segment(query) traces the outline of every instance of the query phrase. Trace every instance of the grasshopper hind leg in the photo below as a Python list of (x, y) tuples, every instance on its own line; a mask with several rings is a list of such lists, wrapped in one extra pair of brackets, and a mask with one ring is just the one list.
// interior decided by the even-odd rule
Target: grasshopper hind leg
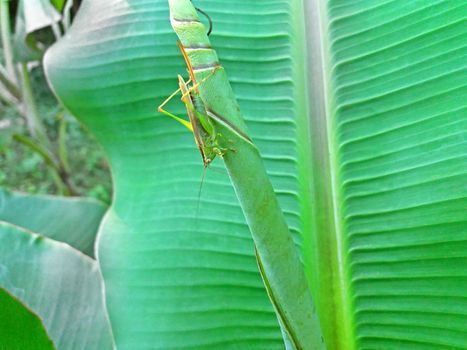
[(177, 121), (183, 125), (189, 130), (193, 133), (193, 128), (190, 122), (173, 114), (172, 113), (165, 110), (164, 107), (168, 102), (174, 98), (177, 94), (181, 92), (181, 88), (179, 88), (168, 97), (160, 104), (158, 108), (158, 112), (162, 113), (168, 116)]

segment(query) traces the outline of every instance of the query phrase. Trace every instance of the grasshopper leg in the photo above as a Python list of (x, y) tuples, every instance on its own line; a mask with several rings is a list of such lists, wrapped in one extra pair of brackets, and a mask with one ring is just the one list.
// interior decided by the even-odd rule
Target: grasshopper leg
[(158, 107), (158, 111), (174, 119), (179, 122), (192, 132), (193, 132), (193, 129), (191, 123), (182, 118), (179, 117), (165, 110), (164, 107), (169, 101), (181, 91), (180, 87), (173, 93)]
[(219, 66), (217, 66), (205, 77), (200, 81), (192, 85), (194, 86), (189, 87), (187, 91), (183, 93), (182, 98), (182, 100), (189, 94), (193, 91), (197, 91), (198, 87), (207, 80), (213, 75), (214, 75), (219, 68), (222, 68)]

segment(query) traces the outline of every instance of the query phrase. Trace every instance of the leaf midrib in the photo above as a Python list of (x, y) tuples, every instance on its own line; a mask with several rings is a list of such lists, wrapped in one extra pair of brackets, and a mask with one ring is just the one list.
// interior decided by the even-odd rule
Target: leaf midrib
[(331, 91), (331, 59), (329, 53), (329, 44), (327, 36), (328, 18), (326, 11), (327, 5), (321, 0), (316, 0), (307, 3), (308, 49), (308, 62), (310, 109), (309, 115), (313, 178), (313, 201), (315, 205), (311, 218), (314, 222), (314, 234), (316, 247), (312, 248), (316, 251), (315, 262), (309, 262), (312, 271), (307, 271), (309, 276), (315, 274), (318, 278), (313, 289), (323, 323), (322, 326), (325, 334), (327, 347), (331, 349), (355, 349), (355, 336), (352, 331), (352, 322), (351, 283), (349, 278), (347, 260), (345, 252), (347, 243), (345, 239), (343, 217), (340, 205), (342, 196), (340, 192), (339, 180), (338, 151), (337, 143), (333, 132), (336, 128), (333, 111), (334, 102)]

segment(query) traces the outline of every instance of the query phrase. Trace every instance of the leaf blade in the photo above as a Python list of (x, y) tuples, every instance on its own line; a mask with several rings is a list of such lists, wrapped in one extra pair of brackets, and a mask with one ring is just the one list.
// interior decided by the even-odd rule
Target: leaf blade
[[(77, 52), (63, 41), (47, 53), (45, 59), (49, 78), (63, 103), (94, 132), (109, 156), (116, 187), (115, 201), (102, 227), (98, 255), (106, 280), (109, 307), (119, 348), (130, 348), (136, 344), (157, 340), (160, 347), (213, 348), (283, 349), (283, 344), (278, 324), (258, 274), (250, 235), (226, 175), (217, 173), (224, 170), (214, 162), (206, 178), (201, 196), (200, 215), (196, 217), (199, 183), (203, 168), (191, 136), (155, 113), (154, 95), (162, 101), (177, 88), (176, 75), (185, 71), (174, 36), (170, 33), (166, 1), (134, 1), (130, 10), (123, 1), (115, 1), (113, 9), (122, 15), (120, 24), (112, 21), (108, 6), (101, 3), (84, 1), (73, 27), (91, 28), (90, 18), (97, 16), (112, 27), (98, 40), (90, 34), (80, 37), (86, 50), (80, 49), (81, 61), (74, 71), (58, 56), (73, 57)], [(291, 82), (290, 61), (284, 57), (289, 49), (293, 34), (283, 28), (290, 9), (288, 1), (268, 1), (268, 17), (263, 16), (265, 7), (246, 1), (241, 1), (243, 11), (231, 22), (239, 3), (212, 2), (202, 6), (214, 20), (215, 28), (211, 37), (221, 59), (233, 80), (235, 91), (250, 122), (249, 127), (265, 154), (266, 166), (271, 173), (295, 239), (299, 241), (301, 226), (299, 215), (295, 169), (296, 145), (292, 139), (296, 129), (295, 121), (294, 86)], [(141, 314), (154, 324), (152, 332), (140, 324)], [(254, 33), (260, 31), (262, 36), (238, 31), (240, 21)], [(175, 313), (182, 300), (190, 313), (181, 315)], [(151, 291), (152, 303), (143, 303), (144, 288)], [(178, 105), (170, 110), (181, 114), (185, 106)], [(128, 295), (129, 286), (137, 289), (138, 294)], [(166, 321), (178, 326), (175, 330), (167, 329)], [(247, 73), (255, 70), (257, 80), (253, 81)], [(149, 280), (147, 287), (141, 284), (144, 279)], [(168, 298), (168, 290), (177, 298)], [(275, 52), (275, 59), (270, 59), (271, 52)]]
[(86, 254), (92, 257), (94, 256), (94, 245), (99, 226), (102, 218), (106, 210), (106, 206), (99, 201), (88, 198), (73, 198), (45, 195), (33, 195), (16, 192), (11, 192), (0, 189), (0, 221), (5, 221), (14, 224), (58, 241), (67, 243)]
[[(321, 304), (318, 308), (325, 319), (326, 338), (335, 342), (333, 348), (427, 348), (462, 347), (462, 334), (465, 328), (457, 315), (446, 316), (442, 310), (448, 310), (458, 303), (457, 295), (465, 288), (465, 274), (454, 266), (467, 255), (465, 228), (459, 229), (465, 221), (466, 191), (461, 179), (465, 177), (466, 157), (464, 138), (467, 132), (466, 106), (460, 95), (465, 94), (466, 76), (460, 72), (464, 64), (460, 58), (466, 50), (460, 42), (465, 39), (466, 33), (461, 23), (465, 15), (465, 4), (454, 2), (411, 3), (391, 2), (377, 5), (366, 2), (352, 4), (336, 1), (326, 4), (314, 1), (312, 21), (323, 36), (315, 39), (315, 49), (321, 53), (312, 55), (314, 63), (320, 66), (319, 79), (312, 78), (312, 90), (321, 107), (313, 109), (312, 120), (318, 126), (313, 133), (316, 164), (324, 158), (324, 167), (315, 168), (315, 198), (318, 221), (310, 241), (319, 242), (308, 262), (310, 275), (322, 271), (321, 275), (312, 282)], [(332, 305), (338, 312), (330, 313), (327, 305)], [(455, 249), (450, 245), (452, 240), (458, 242)], [(436, 303), (440, 309), (434, 310), (431, 303)]]
[(112, 338), (102, 299), (102, 282), (96, 263), (91, 259), (66, 245), (38, 235), (8, 223), (0, 222), (0, 286), (6, 290), (42, 318), (45, 327), (49, 335), (59, 349), (74, 349), (78, 347), (85, 347), (91, 349), (112, 349)]
[(26, 350), (30, 349), (47, 350), (55, 349), (53, 343), (47, 334), (39, 317), (29, 310), (15, 298), (0, 287), (0, 303), (2, 312), (0, 314), (0, 334), (2, 341), (2, 347), (6, 349), (20, 348)]

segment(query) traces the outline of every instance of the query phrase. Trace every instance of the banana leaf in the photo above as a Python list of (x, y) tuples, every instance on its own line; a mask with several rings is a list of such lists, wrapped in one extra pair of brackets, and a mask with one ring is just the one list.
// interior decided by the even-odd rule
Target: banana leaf
[(0, 329), (1, 349), (44, 350), (51, 350), (55, 349), (53, 343), (48, 336), (40, 319), (37, 315), (32, 312), (4, 289), (0, 288), (0, 308), (2, 311), (0, 314)]
[(55, 27), (60, 20), (61, 16), (50, 2), (50, 0), (19, 0), (18, 4), (13, 41), (15, 56), (15, 60), (21, 62), (26, 62), (36, 60), (40, 60), (43, 54), (43, 49), (34, 36), (34, 32), (49, 26)]
[(89, 198), (74, 198), (46, 195), (34, 195), (17, 192), (9, 192), (0, 188), (0, 221), (4, 221), (18, 226), (58, 241), (67, 243), (91, 257), (94, 257), (94, 248), (95, 240), (99, 225), (106, 210), (106, 206), (99, 201)]
[[(228, 2), (215, 0), (194, 2), (214, 20), (211, 42), (225, 68), (252, 137), (258, 147), (307, 272), (328, 349), (465, 349), (467, 272), (464, 267), (467, 255), (467, 156), (466, 71), (465, 67), (466, 5), (456, 1), (409, 2), (405, 1), (317, 1), (297, 2), (269, 0)], [(95, 133), (109, 157), (115, 186), (115, 200), (101, 228), (97, 254), (106, 286), (106, 299), (118, 349), (152, 348), (167, 349), (283, 349), (279, 327), (255, 266), (252, 240), (221, 162), (215, 162), (208, 169), (200, 192), (203, 167), (191, 135), (184, 128), (156, 113), (156, 108), (177, 86), (176, 74), (187, 76), (169, 21), (166, 0), (95, 1), (85, 0), (67, 36), (46, 53), (45, 64), (49, 80), (62, 103)], [(166, 108), (176, 114), (183, 114), (184, 105), (175, 101)]]
[(457, 1), (365, 1), (351, 2), (340, 0), (328, 2), (312, 1), (307, 3), (307, 32), (310, 36), (309, 45), (310, 112), (313, 194), (309, 220), (312, 224), (311, 237), (305, 240), (304, 251), (308, 253), (307, 268), (328, 346), (332, 349), (466, 349), (467, 319), (467, 268), (467, 113), (466, 27), (467, 3)]
[[(98, 242), (98, 256), (106, 286), (106, 301), (117, 345), (121, 349), (133, 349), (144, 344), (155, 344), (155, 348), (216, 349), (283, 349), (284, 345), (277, 320), (258, 272), (252, 240), (234, 192), (221, 162), (217, 161), (208, 169), (200, 191), (203, 168), (191, 135), (184, 129), (156, 111), (158, 105), (177, 88), (177, 73), (184, 74), (185, 69), (169, 19), (168, 3), (162, 1), (118, 1), (113, 3), (85, 1), (66, 36), (45, 54), (46, 71), (56, 93), (66, 107), (93, 131), (109, 157), (114, 183), (114, 201), (101, 227)], [(289, 52), (290, 35), (283, 27), (285, 14), (293, 12), (288, 4), (273, 5), (280, 14), (272, 24), (267, 17), (262, 17), (259, 6), (246, 2), (228, 4), (214, 3), (204, 6), (217, 25), (212, 38), (233, 81), (247, 119), (251, 120), (252, 135), (266, 153), (265, 161), (286, 212), (286, 218), (299, 243), (300, 224), (294, 154), (296, 146), (292, 139), (284, 141), (268, 135), (275, 131), (293, 136), (295, 130), (292, 74), (288, 59), (276, 61), (270, 59), (271, 49), (280, 44), (284, 53)], [(267, 39), (256, 36), (242, 38), (232, 31), (235, 20), (259, 29)], [(262, 24), (241, 13), (234, 15), (242, 5), (258, 11), (255, 18), (263, 20)], [(185, 108), (173, 102), (168, 108), (177, 115)], [(256, 81), (248, 78), (252, 69), (251, 60), (257, 63)], [(270, 98), (284, 94), (283, 98), (271, 105)], [(279, 76), (282, 69), (286, 69), (289, 79)], [(254, 97), (253, 89), (265, 96)], [(271, 29), (278, 35), (269, 35)]]
[(104, 350), (113, 348), (113, 341), (103, 301), (102, 282), (97, 264), (94, 260), (67, 245), (36, 234), (9, 223), (0, 222), (0, 288), (5, 290), (41, 318), (46, 331), (56, 348), (61, 350), (76, 349)]

